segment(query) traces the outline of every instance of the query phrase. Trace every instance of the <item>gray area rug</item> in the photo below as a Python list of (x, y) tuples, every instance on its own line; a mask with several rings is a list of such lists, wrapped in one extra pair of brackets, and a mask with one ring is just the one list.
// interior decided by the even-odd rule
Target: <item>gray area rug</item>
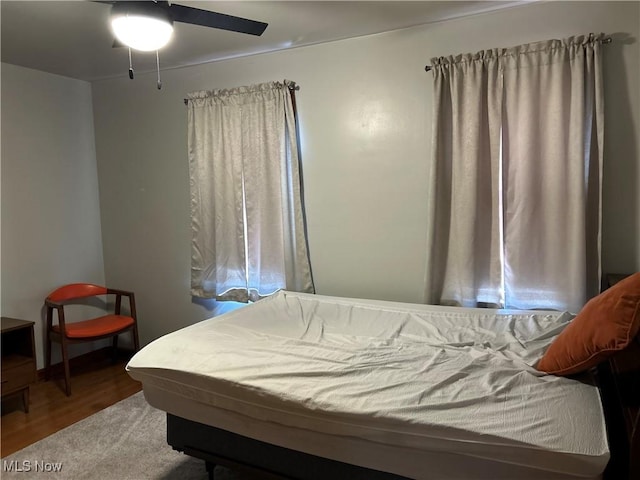
[[(161, 480), (204, 480), (208, 478), (203, 461), (192, 458), (173, 450), (166, 442), (166, 413), (149, 406), (141, 392), (130, 397), (13, 454), (2, 459), (1, 479), (25, 479), (38, 478), (73, 480), (79, 479), (132, 480), (156, 479)], [(252, 476), (216, 466), (215, 480), (253, 480)]]

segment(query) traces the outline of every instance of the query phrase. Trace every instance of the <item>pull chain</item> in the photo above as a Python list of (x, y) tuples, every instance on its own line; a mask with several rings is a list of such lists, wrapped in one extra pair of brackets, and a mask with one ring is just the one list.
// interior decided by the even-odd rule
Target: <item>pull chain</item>
[(132, 65), (132, 57), (131, 48), (128, 49), (129, 61), (129, 78), (133, 80), (134, 78), (134, 71)]
[(156, 49), (156, 53), (157, 73), (157, 87), (159, 91), (162, 87), (162, 85), (160, 77), (159, 56), (159, 54), (157, 50)]

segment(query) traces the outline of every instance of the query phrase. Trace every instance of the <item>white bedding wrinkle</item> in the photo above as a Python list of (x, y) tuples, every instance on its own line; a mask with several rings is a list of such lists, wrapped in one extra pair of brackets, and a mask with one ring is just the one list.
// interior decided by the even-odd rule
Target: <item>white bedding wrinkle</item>
[[(548, 345), (574, 317), (562, 312), (501, 312), (494, 310), (414, 305), (281, 292), (274, 296), (216, 318), (207, 320), (160, 338), (137, 353), (126, 368), (132, 377), (149, 386), (210, 407), (231, 411), (256, 420), (321, 434), (354, 438), (418, 452), (449, 452), (467, 459), (519, 466), (547, 478), (554, 476), (595, 478), (602, 472), (609, 458), (603, 415), (596, 387), (566, 378), (545, 375), (533, 368)], [(410, 473), (420, 479), (418, 464)]]

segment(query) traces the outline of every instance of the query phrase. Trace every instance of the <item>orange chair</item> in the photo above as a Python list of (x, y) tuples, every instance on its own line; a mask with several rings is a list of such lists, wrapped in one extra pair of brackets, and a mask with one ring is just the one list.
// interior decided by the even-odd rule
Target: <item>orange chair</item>
[[(139, 349), (135, 301), (134, 293), (91, 284), (77, 283), (63, 286), (52, 292), (45, 300), (47, 315), (46, 338), (46, 361), (45, 378), (49, 379), (51, 371), (51, 343), (55, 341), (61, 344), (65, 378), (65, 392), (67, 396), (71, 395), (69, 362), (67, 346), (70, 343), (76, 343), (92, 341), (113, 337), (113, 347), (114, 359), (117, 349), (118, 335), (128, 331), (132, 332), (135, 351)], [(115, 295), (115, 312), (101, 317), (75, 322), (65, 323), (64, 304), (75, 303), (79, 300), (102, 295)], [(122, 296), (128, 297), (129, 303), (130, 316), (121, 315)], [(55, 326), (53, 323), (53, 309), (57, 310), (58, 322)]]

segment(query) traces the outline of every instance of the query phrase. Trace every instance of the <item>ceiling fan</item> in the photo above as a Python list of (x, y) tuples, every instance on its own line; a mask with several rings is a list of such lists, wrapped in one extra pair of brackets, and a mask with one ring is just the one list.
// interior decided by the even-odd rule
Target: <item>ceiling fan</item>
[[(264, 32), (268, 25), (267, 23), (177, 4), (166, 1), (155, 0), (139, 1), (117, 1), (99, 1), (111, 5), (111, 23), (117, 37), (126, 45), (138, 50), (149, 51), (158, 49), (167, 44), (173, 30), (173, 21), (178, 22), (203, 26), (259, 36)], [(137, 42), (132, 46), (127, 41)]]
[[(262, 35), (269, 24), (263, 22), (172, 3), (168, 1), (153, 0), (141, 1), (114, 1), (98, 1), (98, 3), (112, 4), (110, 16), (111, 27), (116, 38), (115, 46), (123, 45), (129, 47), (129, 58), (130, 62), (129, 75), (133, 80), (133, 69), (131, 65), (131, 49), (143, 51), (155, 51), (159, 70), (159, 59), (157, 51), (169, 42), (173, 33), (173, 22), (179, 22), (258, 36)], [(158, 77), (158, 89), (162, 88)]]

